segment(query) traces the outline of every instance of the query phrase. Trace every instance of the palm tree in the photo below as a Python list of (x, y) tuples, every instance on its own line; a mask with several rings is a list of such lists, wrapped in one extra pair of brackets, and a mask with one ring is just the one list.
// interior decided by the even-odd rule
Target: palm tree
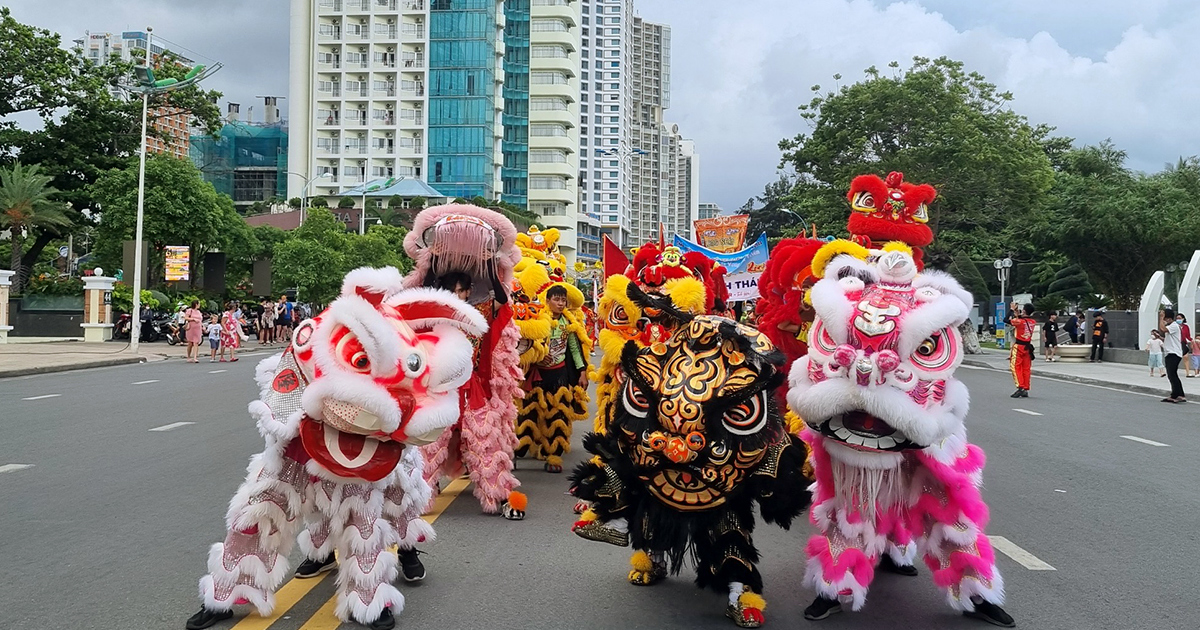
[(23, 288), (29, 270), (22, 267), (23, 242), (27, 232), (33, 228), (43, 228), (54, 230), (70, 226), (71, 222), (63, 211), (65, 205), (50, 198), (58, 191), (48, 184), (53, 178), (40, 174), (38, 165), (25, 167), (18, 162), (7, 168), (0, 168), (0, 229), (6, 229), (10, 232), (11, 250), (10, 269), (17, 272), (13, 280), (13, 291), (18, 292)]

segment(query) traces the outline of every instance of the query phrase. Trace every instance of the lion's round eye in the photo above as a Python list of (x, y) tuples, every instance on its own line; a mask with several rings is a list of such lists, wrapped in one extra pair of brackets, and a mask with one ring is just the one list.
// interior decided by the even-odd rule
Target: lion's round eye
[(937, 351), (939, 344), (939, 339), (935, 336), (927, 339), (917, 348), (916, 353), (924, 357), (928, 357), (933, 355)]
[(697, 451), (703, 448), (706, 444), (706, 440), (703, 434), (694, 431), (688, 434), (687, 439), (687, 444), (690, 450)]
[(351, 356), (350, 365), (356, 370), (363, 372), (369, 371), (371, 365), (370, 360), (365, 351), (358, 351)]
[(423, 367), (423, 358), (418, 354), (414, 353), (407, 356), (405, 360), (405, 368), (408, 373), (413, 374), (419, 373)]

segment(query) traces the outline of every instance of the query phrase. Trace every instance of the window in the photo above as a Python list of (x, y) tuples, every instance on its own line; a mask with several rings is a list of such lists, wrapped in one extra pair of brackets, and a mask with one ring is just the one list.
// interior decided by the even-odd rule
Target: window
[(614, 124), (619, 122), (619, 117), (614, 116), (609, 118), (609, 122)]
[(589, 78), (589, 72), (587, 71), (582, 71), (581, 74), (581, 80), (586, 82)]
[(599, 202), (597, 201), (601, 201), (601, 194), (597, 193), (593, 193), (593, 200)]
[(609, 40), (609, 45), (615, 47), (620, 45), (620, 44), (619, 40)]
[(609, 164), (610, 167), (617, 167), (618, 165), (618, 161), (617, 161), (613, 160), (615, 161), (610, 161)]
[(594, 131), (594, 135), (600, 135), (602, 132), (602, 128), (598, 127), (594, 127), (593, 129)]
[(610, 171), (608, 174), (609, 177), (614, 178), (618, 177), (618, 172), (616, 171)]
[(619, 133), (619, 129), (615, 127), (611, 127), (613, 128), (609, 128), (609, 133), (614, 134)]
[(560, 125), (550, 124), (531, 124), (529, 130), (530, 136), (545, 137), (555, 136), (560, 137), (568, 137), (566, 128)]
[(619, 90), (620, 86), (616, 83), (612, 83), (611, 85), (610, 83), (610, 89), (613, 90)]
[[(582, 69), (586, 69), (589, 67), (587, 61), (582, 61), (581, 63), (581, 67)], [(585, 44), (586, 46), (586, 41)]]
[[(619, 184), (616, 182), (610, 182), (608, 186), (611, 189), (615, 189), (619, 187)], [(615, 197), (616, 196), (612, 197), (615, 198)]]
[(582, 113), (586, 114), (588, 111), (588, 106), (586, 105), (581, 105), (581, 113)]
[[(614, 215), (610, 215), (607, 217), (607, 221), (611, 223), (614, 223), (618, 221), (618, 217)], [(610, 205), (610, 209), (612, 208)]]
[(529, 177), (529, 189), (552, 190), (561, 190), (566, 189), (566, 181), (560, 177)]
[(608, 207), (609, 211), (615, 212), (617, 210), (617, 206), (615, 205), (609, 205)]
[(582, 169), (586, 169), (588, 165), (588, 159), (584, 158), (580, 160), (580, 168)]
[(609, 194), (608, 199), (611, 200), (616, 200), (618, 199), (618, 195), (616, 194)]
[[(610, 63), (610, 67), (617, 68), (621, 65), (619, 61), (613, 61), (611, 62)], [(614, 57), (615, 55), (615, 51), (614, 51)]]

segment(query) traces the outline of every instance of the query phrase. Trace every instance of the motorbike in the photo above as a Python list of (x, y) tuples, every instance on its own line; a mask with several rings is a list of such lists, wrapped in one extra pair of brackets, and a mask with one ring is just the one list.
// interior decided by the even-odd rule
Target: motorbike
[(169, 345), (173, 346), (182, 343), (186, 343), (185, 334), (181, 326), (172, 320), (166, 320), (163, 326), (163, 332)]
[(113, 338), (118, 340), (130, 338), (130, 315), (127, 313), (123, 313), (118, 318), (114, 325), (113, 332)]

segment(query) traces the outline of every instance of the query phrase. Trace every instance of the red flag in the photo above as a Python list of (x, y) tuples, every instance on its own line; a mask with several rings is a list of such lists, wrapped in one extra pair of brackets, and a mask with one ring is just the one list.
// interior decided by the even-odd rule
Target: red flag
[(606, 279), (614, 275), (620, 275), (624, 273), (626, 269), (630, 264), (630, 260), (617, 244), (610, 239), (607, 235), (603, 235), (603, 255), (604, 275)]

